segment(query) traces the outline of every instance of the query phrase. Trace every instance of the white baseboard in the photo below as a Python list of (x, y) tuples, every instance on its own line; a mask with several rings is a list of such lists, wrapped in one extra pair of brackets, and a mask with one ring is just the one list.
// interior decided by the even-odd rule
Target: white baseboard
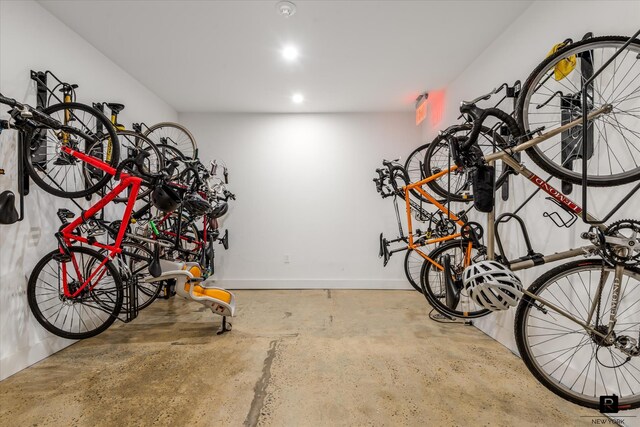
[(222, 279), (214, 281), (216, 285), (227, 289), (328, 289), (360, 289), (381, 290), (385, 289), (396, 290), (406, 290), (413, 289), (406, 280), (351, 280), (329, 279), (325, 280), (321, 279), (299, 279), (295, 280), (289, 279)]
[(8, 356), (0, 359), (0, 381), (5, 379), (14, 374), (38, 362), (63, 349), (76, 342), (76, 341), (62, 339), (55, 336), (52, 336), (26, 349), (21, 349)]

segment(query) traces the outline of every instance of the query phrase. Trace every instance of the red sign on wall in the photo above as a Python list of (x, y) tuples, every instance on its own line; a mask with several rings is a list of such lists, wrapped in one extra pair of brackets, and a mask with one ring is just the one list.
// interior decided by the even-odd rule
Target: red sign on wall
[(426, 105), (427, 103), (425, 99), (416, 109), (416, 125), (419, 125), (426, 117), (427, 110)]

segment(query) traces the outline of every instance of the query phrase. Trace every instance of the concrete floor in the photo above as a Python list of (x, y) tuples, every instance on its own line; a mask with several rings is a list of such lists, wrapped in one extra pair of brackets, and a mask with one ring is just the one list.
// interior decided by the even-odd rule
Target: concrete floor
[(217, 426), (272, 426), (371, 425), (460, 426), (591, 425), (596, 412), (567, 403), (538, 384), (517, 357), (473, 327), (437, 324), (427, 318), (428, 307), (420, 294), (407, 291), (237, 291), (238, 315), (233, 322), (233, 331), (223, 336), (214, 335), (220, 320), (199, 305), (176, 299), (157, 301), (130, 324), (115, 326), (101, 335), (72, 346), (0, 383), (0, 426), (35, 425), (122, 426), (126, 425)]

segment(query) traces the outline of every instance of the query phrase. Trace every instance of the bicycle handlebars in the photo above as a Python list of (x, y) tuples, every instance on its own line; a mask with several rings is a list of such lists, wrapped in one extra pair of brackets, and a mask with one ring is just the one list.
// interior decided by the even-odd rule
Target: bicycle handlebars
[(157, 181), (168, 177), (167, 173), (162, 171), (155, 174), (150, 172), (144, 163), (145, 159), (150, 156), (149, 152), (143, 150), (139, 152), (135, 158), (130, 158), (126, 159), (119, 164), (116, 170), (115, 179), (119, 180), (122, 172), (126, 167), (135, 166), (136, 170), (136, 175), (152, 183), (156, 183)]
[(7, 105), (17, 110), (16, 114), (12, 114), (12, 118), (19, 114), (24, 119), (32, 119), (48, 127), (55, 129), (59, 129), (63, 127), (62, 123), (55, 119), (26, 104), (22, 104), (15, 100), (16, 99), (6, 97), (0, 94), (0, 103)]
[(473, 127), (466, 141), (462, 143), (459, 147), (462, 152), (468, 152), (472, 146), (476, 144), (480, 133), (483, 122), (489, 117), (495, 117), (504, 123), (513, 137), (517, 138), (521, 137), (522, 133), (518, 124), (514, 118), (509, 114), (497, 108), (482, 109), (473, 104), (463, 104), (460, 108), (461, 113), (467, 113), (474, 117)]
[(0, 95), (0, 103), (5, 104), (11, 107), (15, 107), (19, 105), (20, 105), (15, 99), (11, 98), (5, 97), (1, 94)]
[[(462, 101), (461, 105), (466, 105), (475, 104), (481, 101), (487, 100), (491, 98), (493, 95), (498, 93), (504, 89), (510, 87), (508, 83), (504, 83), (499, 86), (495, 88), (488, 93), (480, 96), (471, 101)], [(518, 80), (515, 84), (519, 84)]]

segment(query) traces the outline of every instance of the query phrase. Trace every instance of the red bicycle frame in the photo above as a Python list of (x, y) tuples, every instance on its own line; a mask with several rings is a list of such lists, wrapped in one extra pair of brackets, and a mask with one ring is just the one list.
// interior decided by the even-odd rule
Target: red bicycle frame
[[(70, 292), (67, 280), (67, 263), (62, 261), (63, 283), (64, 296), (68, 298), (73, 298), (79, 295), (95, 279), (89, 289), (92, 290), (105, 274), (107, 270), (103, 266), (121, 252), (121, 243), (124, 237), (137, 197), (143, 179), (123, 172), (120, 176), (120, 182), (113, 189), (60, 231), (60, 235), (63, 243), (68, 246), (74, 241), (97, 247), (109, 251), (108, 255), (85, 279), (75, 258), (72, 253), (71, 260), (78, 279), (83, 283), (74, 293)], [(94, 239), (84, 237), (74, 231), (108, 204), (120, 194), (130, 188), (128, 200), (114, 244), (110, 245), (98, 242)], [(92, 166), (114, 176), (117, 170), (101, 160), (71, 149), (62, 145), (61, 150), (68, 154), (73, 156)], [(65, 254), (65, 248), (60, 246), (60, 254)]]
[[(187, 241), (196, 245), (199, 249), (206, 245), (207, 239), (207, 217), (205, 214), (203, 217), (203, 227), (204, 225), (203, 234), (203, 238), (201, 241), (197, 241), (192, 238), (185, 236), (180, 232), (180, 236), (175, 232), (167, 230), (161, 230), (161, 234), (162, 233), (171, 237), (177, 237), (181, 240)], [(160, 221), (158, 221), (158, 225), (162, 225), (173, 213), (169, 212), (171, 213), (166, 213)]]

